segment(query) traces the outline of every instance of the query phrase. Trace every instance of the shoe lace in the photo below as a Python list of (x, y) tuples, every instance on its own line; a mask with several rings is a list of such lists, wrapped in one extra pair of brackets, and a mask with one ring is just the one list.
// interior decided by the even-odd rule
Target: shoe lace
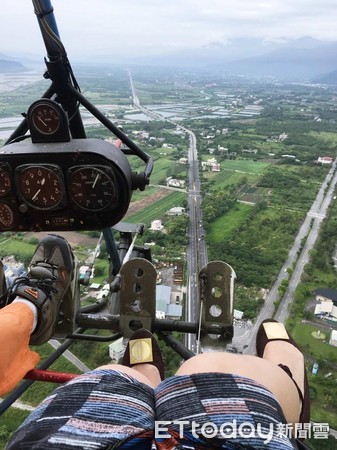
[(36, 277), (31, 277), (28, 275), (19, 277), (15, 279), (13, 284), (9, 291), (15, 292), (16, 288), (23, 284), (31, 286), (37, 288), (41, 290), (48, 295), (51, 292), (57, 293), (58, 289), (54, 285), (57, 278), (56, 276), (52, 274), (52, 269), (57, 269), (57, 267), (50, 264), (45, 261), (37, 261), (31, 267), (31, 269), (40, 266), (44, 267), (46, 269), (50, 270), (51, 278), (45, 277), (40, 278)]

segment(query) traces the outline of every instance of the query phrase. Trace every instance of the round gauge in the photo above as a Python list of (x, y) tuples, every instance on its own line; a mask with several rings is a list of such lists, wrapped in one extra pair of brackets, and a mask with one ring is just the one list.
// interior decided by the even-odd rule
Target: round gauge
[(13, 212), (11, 208), (7, 203), (1, 202), (0, 203), (0, 229), (5, 230), (3, 229), (7, 230), (11, 229), (14, 223), (14, 216)]
[(29, 205), (37, 209), (52, 209), (58, 206), (63, 199), (65, 194), (64, 184), (56, 168), (45, 166), (33, 165), (22, 167), (17, 169), (18, 173), (17, 177), (18, 189), (23, 200)]
[(29, 119), (32, 126), (40, 133), (44, 135), (52, 135), (56, 133), (60, 128), (62, 123), (62, 118), (63, 116), (60, 110), (60, 106), (55, 102), (51, 100), (47, 99), (48, 100), (40, 100), (33, 104), (29, 110)]
[(75, 169), (69, 176), (69, 192), (74, 203), (85, 210), (98, 211), (105, 209), (117, 200), (114, 178), (111, 174), (106, 172), (103, 168), (83, 166)]
[(6, 196), (11, 190), (12, 186), (11, 177), (7, 170), (3, 169), (5, 168), (0, 167), (0, 197)]

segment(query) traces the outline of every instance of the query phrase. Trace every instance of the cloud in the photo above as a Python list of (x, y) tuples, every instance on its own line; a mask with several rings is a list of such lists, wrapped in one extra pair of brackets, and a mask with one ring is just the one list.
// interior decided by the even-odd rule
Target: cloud
[[(337, 4), (335, 0), (177, 0), (52, 0), (61, 37), (70, 55), (83, 57), (87, 55), (108, 53), (112, 56), (125, 53), (129, 55), (168, 52), (174, 49), (187, 48), (195, 48), (214, 42), (224, 42), (237, 37), (256, 37), (271, 40), (309, 36), (324, 40), (337, 40)], [(20, 9), (13, 0), (1, 0), (0, 52), (9, 54), (13, 52), (45, 53), (31, 1), (20, 1)]]

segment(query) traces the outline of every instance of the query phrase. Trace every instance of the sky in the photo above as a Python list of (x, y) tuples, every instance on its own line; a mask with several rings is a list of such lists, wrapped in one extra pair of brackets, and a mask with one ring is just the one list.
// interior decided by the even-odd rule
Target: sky
[[(228, 46), (233, 38), (260, 38), (267, 42), (272, 41), (282, 42), (292, 38), (311, 37), (325, 41), (337, 41), (337, 0), (51, 0), (60, 35), (70, 59), (84, 59), (90, 56), (108, 54), (112, 57), (120, 55), (137, 56), (172, 53), (185, 49), (202, 47), (216, 43)], [(1, 0), (0, 53), (12, 56), (23, 54), (46, 55), (31, 0)], [(41, 0), (44, 5), (48, 5), (49, 1)]]

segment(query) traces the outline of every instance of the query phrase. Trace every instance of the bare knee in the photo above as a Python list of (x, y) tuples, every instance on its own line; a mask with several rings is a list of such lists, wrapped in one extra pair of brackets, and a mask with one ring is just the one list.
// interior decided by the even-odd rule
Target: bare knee
[(233, 356), (238, 356), (229, 353), (221, 352), (211, 352), (197, 355), (189, 359), (183, 363), (177, 371), (176, 375), (189, 375), (195, 373), (218, 372), (222, 372), (233, 373)]
[[(109, 364), (98, 367), (96, 370), (112, 370), (120, 372), (130, 376), (147, 385), (154, 388), (159, 384), (160, 380), (158, 373), (158, 371), (155, 367), (148, 364), (141, 364), (138, 366), (148, 366), (145, 371), (142, 367), (133, 366), (136, 368), (133, 368), (118, 364)], [(157, 377), (159, 377), (159, 381), (158, 382)]]

